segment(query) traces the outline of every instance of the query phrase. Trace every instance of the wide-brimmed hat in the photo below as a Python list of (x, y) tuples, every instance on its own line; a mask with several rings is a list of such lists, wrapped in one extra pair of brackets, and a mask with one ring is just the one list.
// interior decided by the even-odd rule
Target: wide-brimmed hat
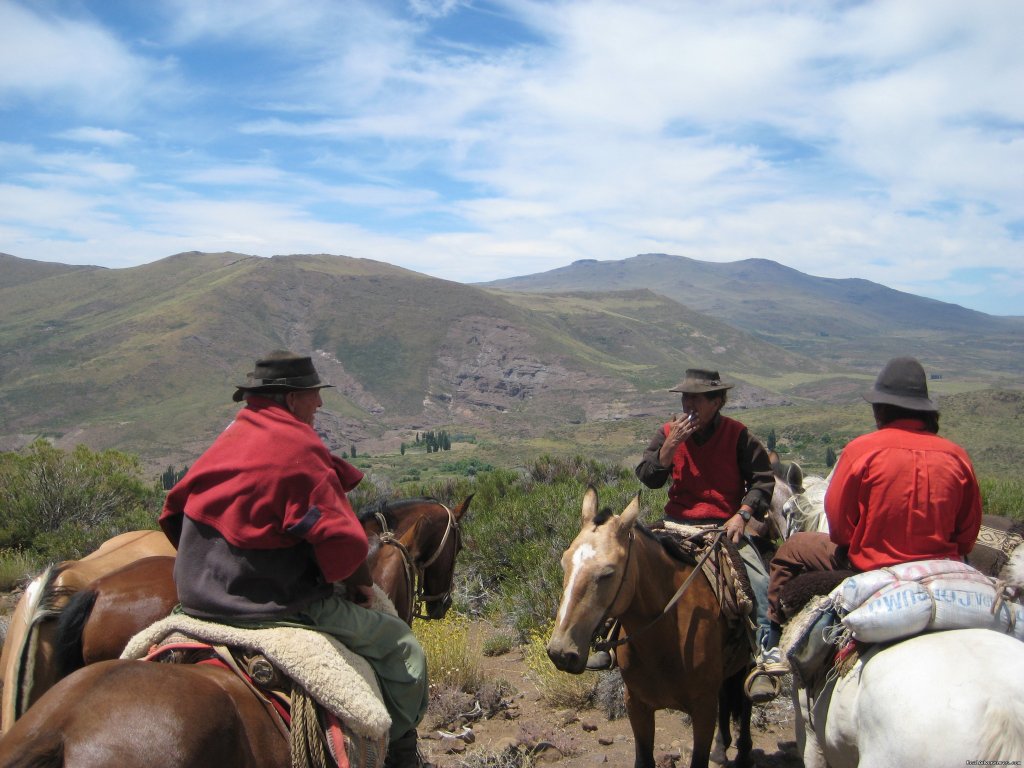
[(723, 382), (720, 377), (718, 371), (701, 369), (686, 369), (684, 380), (668, 391), (689, 394), (700, 394), (731, 389), (734, 385), (730, 383)]
[(894, 405), (910, 410), (936, 413), (938, 409), (929, 398), (925, 372), (920, 362), (912, 357), (900, 357), (889, 360), (876, 379), (873, 389), (863, 395), (868, 402)]
[(253, 371), (247, 374), (246, 384), (238, 384), (232, 399), (236, 402), (241, 401), (246, 393), (268, 393), (318, 389), (334, 386), (321, 380), (309, 356), (301, 356), (286, 350), (274, 350), (256, 361)]

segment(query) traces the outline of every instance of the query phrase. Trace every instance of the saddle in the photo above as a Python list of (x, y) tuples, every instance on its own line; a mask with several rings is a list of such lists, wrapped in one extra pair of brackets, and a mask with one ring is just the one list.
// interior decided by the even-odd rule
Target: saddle
[[(143, 658), (171, 663), (215, 663), (233, 670), (259, 696), (279, 729), (290, 740), (293, 756), (307, 755), (306, 764), (319, 768), (333, 764), (343, 768), (378, 768), (383, 764), (391, 721), (370, 664), (327, 634), (294, 626), (279, 626), (262, 629), (252, 629), (200, 620), (183, 614), (172, 614), (132, 638), (121, 658)], [(328, 753), (333, 762), (325, 762)]]
[(716, 540), (712, 533), (717, 530), (715, 525), (687, 525), (665, 520), (660, 528), (652, 528), (652, 532), (662, 543), (671, 556), (689, 565), (701, 564), (702, 571), (719, 601), (722, 611), (730, 625), (749, 624), (754, 610), (754, 597), (742, 559), (736, 547), (724, 536), (717, 539), (720, 544), (715, 552), (705, 556)]

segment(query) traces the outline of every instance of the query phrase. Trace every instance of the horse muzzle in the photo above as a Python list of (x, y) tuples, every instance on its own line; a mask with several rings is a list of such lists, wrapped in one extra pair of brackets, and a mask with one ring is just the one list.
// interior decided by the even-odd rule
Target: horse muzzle
[(553, 636), (547, 646), (547, 653), (554, 666), (561, 671), (573, 674), (580, 674), (585, 671), (585, 666), (587, 659), (587, 653), (581, 654), (575, 644), (564, 642)]

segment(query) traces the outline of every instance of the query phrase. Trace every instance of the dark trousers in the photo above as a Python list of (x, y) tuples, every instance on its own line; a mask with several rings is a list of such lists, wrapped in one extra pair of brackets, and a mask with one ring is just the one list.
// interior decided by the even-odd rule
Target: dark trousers
[(771, 560), (768, 591), (768, 617), (771, 621), (781, 625), (786, 619), (781, 609), (780, 598), (784, 586), (795, 577), (807, 571), (830, 571), (851, 569), (846, 553), (846, 547), (840, 548), (831, 541), (828, 533), (808, 532), (799, 532), (794, 534), (780, 546)]

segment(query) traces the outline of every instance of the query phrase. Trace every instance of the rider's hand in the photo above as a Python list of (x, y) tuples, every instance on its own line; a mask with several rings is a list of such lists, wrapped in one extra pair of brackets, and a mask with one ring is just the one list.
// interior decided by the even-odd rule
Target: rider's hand
[(662, 466), (671, 466), (673, 457), (678, 446), (700, 429), (699, 417), (694, 413), (683, 413), (681, 414), (673, 414), (669, 423), (669, 430), (666, 436), (659, 454), (659, 461)]
[(745, 529), (746, 523), (740, 513), (736, 513), (726, 521), (724, 525), (725, 533), (734, 544), (738, 544), (740, 541)]

